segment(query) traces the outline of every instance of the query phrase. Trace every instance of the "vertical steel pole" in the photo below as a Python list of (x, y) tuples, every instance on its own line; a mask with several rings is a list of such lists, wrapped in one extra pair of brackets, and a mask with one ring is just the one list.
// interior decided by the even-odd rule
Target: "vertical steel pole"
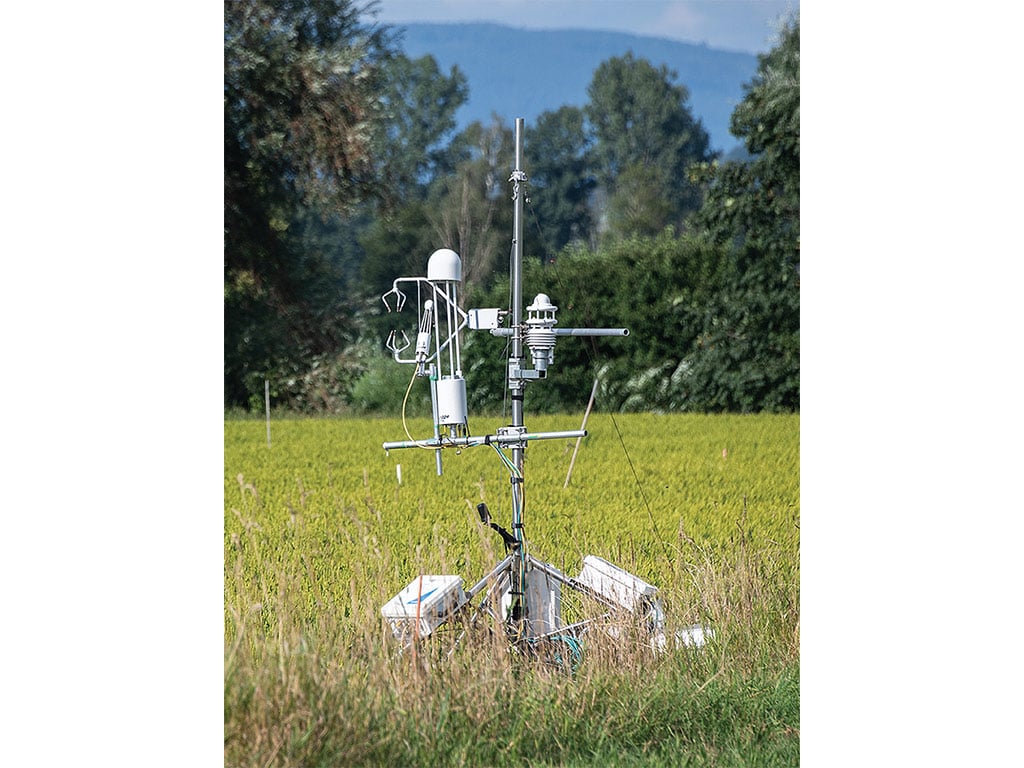
[[(522, 314), (522, 291), (523, 217), (526, 175), (522, 169), (524, 118), (515, 118), (515, 164), (512, 174), (514, 211), (513, 226), (513, 244), (510, 269), (512, 293), (511, 322), (513, 332), (509, 366), (509, 387), (511, 391), (511, 406), (512, 424), (514, 428), (524, 426), (523, 401), (525, 382), (521, 375), (523, 355)], [(518, 550), (519, 556), (512, 561), (512, 591), (518, 594), (518, 611), (512, 610), (516, 633), (522, 636), (526, 628), (529, 615), (526, 592), (526, 545), (522, 519), (525, 505), (523, 470), (524, 465), (525, 443), (513, 447), (513, 462), (519, 471), (519, 478), (512, 477), (513, 536), (519, 544)]]
[[(524, 118), (515, 118), (515, 166), (512, 174), (514, 211), (513, 228), (513, 242), (511, 270), (512, 298), (512, 317), (511, 321), (513, 330), (511, 356), (515, 361), (515, 371), (519, 372), (523, 357), (522, 314), (522, 267), (523, 245), (523, 199), (526, 191), (519, 184), (527, 179), (522, 169), (523, 135)], [(512, 392), (512, 427), (523, 427), (523, 393), (525, 381), (517, 376), (509, 381)], [(519, 469), (523, 468), (523, 449), (518, 447), (513, 450), (513, 461)]]

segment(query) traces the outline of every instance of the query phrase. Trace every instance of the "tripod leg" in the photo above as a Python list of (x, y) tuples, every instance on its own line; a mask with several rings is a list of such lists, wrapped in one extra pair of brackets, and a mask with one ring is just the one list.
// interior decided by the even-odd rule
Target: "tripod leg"
[(512, 556), (508, 556), (489, 573), (468, 590), (466, 600), (459, 609), (466, 609), (482, 591), (483, 596), (472, 611), (467, 612), (464, 618), (464, 623), (447, 654), (449, 659), (461, 643), (469, 630), (475, 628), (480, 619), (486, 614), (499, 625), (502, 621), (500, 601), (501, 596), (510, 589)]

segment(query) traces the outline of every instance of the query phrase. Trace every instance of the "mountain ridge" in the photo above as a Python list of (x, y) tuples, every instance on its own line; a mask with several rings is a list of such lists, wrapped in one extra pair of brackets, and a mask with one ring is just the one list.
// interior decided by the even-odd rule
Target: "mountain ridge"
[(696, 44), (623, 32), (586, 30), (535, 30), (490, 23), (411, 23), (394, 25), (399, 45), (410, 59), (432, 54), (444, 73), (457, 65), (467, 78), (470, 99), (456, 112), (457, 131), (476, 120), (487, 123), (493, 113), (508, 121), (521, 116), (530, 124), (542, 113), (566, 105), (581, 107), (588, 101), (586, 90), (598, 65), (610, 58), (632, 52), (635, 57), (646, 59), (657, 68), (663, 64), (678, 75), (673, 82), (684, 85), (689, 92), (688, 106), (710, 135), (712, 149), (728, 152), (741, 144), (727, 129), (732, 111), (745, 95), (744, 88), (756, 75), (758, 60), (755, 54), (727, 51)]

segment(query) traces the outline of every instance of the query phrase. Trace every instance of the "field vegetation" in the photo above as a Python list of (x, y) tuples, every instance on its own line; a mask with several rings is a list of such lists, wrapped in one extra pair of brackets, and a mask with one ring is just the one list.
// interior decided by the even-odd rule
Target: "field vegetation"
[[(604, 557), (658, 586), (666, 607), (669, 632), (698, 622), (715, 628), (715, 639), (701, 650), (672, 646), (658, 654), (645, 642), (612, 643), (588, 634), (582, 663), (573, 676), (514, 660), (499, 640), (481, 637), (442, 662), (429, 641), (401, 656), (379, 609), (418, 574), (456, 573), (472, 584), (503, 556), (500, 540), (477, 518), (476, 503), (486, 501), (496, 522), (509, 526), (508, 476), (490, 447), (444, 452), (444, 476), (436, 477), (433, 451), (407, 449), (385, 453), (380, 443), (405, 438), (401, 420), (368, 418), (274, 420), (268, 447), (266, 424), (257, 420), (226, 420), (224, 560), (225, 620), (224, 764), (231, 766), (490, 765), (796, 765), (799, 754), (799, 415), (674, 415), (594, 413), (567, 486), (566, 477), (575, 440), (533, 442), (527, 452), (524, 520), (531, 553), (575, 575), (587, 553)], [(577, 429), (579, 416), (543, 415), (526, 420), (531, 431)], [(408, 421), (414, 438), (431, 433), (426, 420)], [(482, 419), (470, 429), (480, 435), (499, 426)]]

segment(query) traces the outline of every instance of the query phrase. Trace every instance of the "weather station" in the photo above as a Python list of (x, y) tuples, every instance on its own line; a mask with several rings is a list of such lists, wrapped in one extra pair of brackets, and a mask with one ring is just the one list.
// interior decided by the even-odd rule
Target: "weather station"
[[(586, 429), (531, 433), (524, 424), (524, 394), (528, 384), (543, 381), (555, 362), (555, 345), (562, 336), (629, 336), (626, 328), (559, 328), (556, 306), (545, 292), (537, 294), (523, 312), (522, 275), (525, 186), (528, 180), (523, 168), (523, 118), (515, 119), (515, 159), (509, 182), (512, 186), (513, 230), (510, 264), (510, 307), (462, 309), (459, 296), (463, 268), (458, 253), (447, 248), (436, 249), (428, 258), (425, 277), (400, 277), (382, 299), (389, 312), (413, 316), (405, 330), (392, 330), (385, 343), (397, 363), (413, 366), (410, 389), (417, 378), (429, 380), (434, 434), (415, 440), (406, 428), (406, 440), (382, 443), (385, 451), (414, 448), (434, 451), (437, 476), (443, 473), (442, 454), (449, 449), (489, 446), (508, 473), (511, 498), (510, 528), (495, 523), (485, 502), (476, 507), (482, 524), (496, 532), (505, 547), (505, 557), (468, 588), (460, 575), (418, 574), (380, 610), (403, 651), (442, 631), (448, 642), (446, 654), (453, 654), (468, 634), (484, 627), (504, 638), (511, 653), (574, 670), (581, 663), (587, 634), (597, 631), (612, 639), (639, 636), (655, 650), (665, 649), (665, 614), (658, 587), (598, 556), (584, 555), (579, 573), (574, 577), (532, 555), (525, 531), (525, 452), (532, 441), (586, 437)], [(506, 340), (510, 422), (487, 434), (470, 434), (461, 340), (466, 332), (483, 332)], [(676, 645), (701, 646), (712, 630), (693, 626), (674, 635)], [(401, 419), (406, 426), (405, 404)]]

